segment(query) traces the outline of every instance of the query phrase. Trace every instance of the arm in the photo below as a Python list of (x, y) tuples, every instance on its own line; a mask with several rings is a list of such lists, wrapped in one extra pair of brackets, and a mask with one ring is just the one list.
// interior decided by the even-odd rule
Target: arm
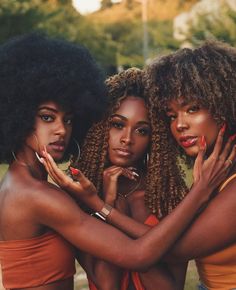
[(235, 197), (236, 187), (236, 178), (227, 185), (225, 189), (220, 192), (215, 198), (211, 200), (208, 206), (198, 217), (191, 226), (176, 244), (168, 255), (168, 259), (179, 261), (180, 260), (184, 261), (209, 255), (230, 245), (236, 242), (236, 201)]
[[(64, 211), (69, 209), (69, 212), (60, 214), (60, 209), (58, 205), (57, 214), (57, 219), (53, 224), (53, 219), (48, 217), (46, 221), (50, 224), (45, 224), (59, 232), (68, 240), (76, 246), (93, 255), (111, 262), (125, 268), (138, 269), (141, 267), (147, 267), (160, 259), (165, 252), (169, 249), (190, 223), (195, 215), (201, 207), (208, 199), (214, 188), (225, 178), (226, 170), (228, 165), (225, 161), (227, 157), (218, 159), (219, 153), (213, 154), (204, 162), (202, 171), (198, 180), (184, 200), (175, 209), (172, 213), (168, 216), (156, 227), (150, 230), (142, 237), (134, 241), (129, 238), (114, 228), (106, 224), (100, 222), (80, 211), (75, 203), (73, 208), (66, 206), (66, 202), (61, 202)], [(67, 180), (62, 185), (74, 194), (84, 198), (83, 193), (89, 192), (88, 202), (91, 207), (99, 211), (102, 207), (104, 203), (91, 193), (94, 189), (93, 185), (84, 177), (82, 173), (79, 173), (79, 183), (73, 181), (57, 168), (50, 156), (45, 155), (46, 169), (52, 173), (53, 180)], [(131, 229), (132, 220), (113, 209), (109, 216), (109, 220), (114, 224), (120, 224), (121, 218), (124, 223), (121, 227)], [(45, 219), (47, 215), (43, 214), (41, 218)], [(67, 195), (61, 193), (64, 199)], [(129, 226), (125, 225), (129, 220)], [(222, 148), (218, 146), (218, 151)], [(52, 195), (47, 194), (48, 198)], [(51, 202), (52, 206), (55, 205)]]

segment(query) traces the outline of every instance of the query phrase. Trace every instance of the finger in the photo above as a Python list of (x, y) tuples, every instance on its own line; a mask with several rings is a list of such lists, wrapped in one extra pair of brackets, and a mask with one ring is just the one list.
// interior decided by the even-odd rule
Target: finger
[(79, 170), (78, 171), (76, 177), (79, 182), (84, 189), (85, 189), (91, 185), (92, 185), (92, 184), (88, 178)]
[(229, 138), (222, 152), (223, 153), (221, 153), (219, 158), (224, 162), (227, 158), (230, 152), (230, 151), (232, 144), (232, 140), (233, 139)]
[(197, 156), (194, 163), (193, 176), (194, 182), (195, 182), (199, 179), (199, 175), (201, 171), (202, 165), (204, 161), (204, 157), (206, 150), (206, 143), (205, 136), (201, 136), (199, 142), (199, 148)]
[(137, 176), (138, 178), (139, 176), (137, 173), (130, 170), (126, 168), (123, 168), (122, 173), (124, 176), (132, 180), (137, 180)]
[(223, 138), (226, 127), (226, 123), (224, 123), (224, 124), (220, 130), (219, 131), (215, 145), (212, 153), (211, 156), (217, 159), (218, 155), (219, 156), (222, 146), (223, 142)]
[(46, 158), (47, 165), (49, 172), (50, 175), (55, 182), (61, 186), (64, 186), (68, 184), (71, 180), (71, 178), (66, 175), (57, 165), (50, 154), (46, 152), (45, 153), (45, 160)]
[(121, 167), (118, 167), (114, 168), (106, 172), (104, 172), (104, 178), (108, 178), (110, 179), (117, 180), (120, 175), (122, 174), (123, 168)]
[(234, 145), (232, 149), (230, 154), (225, 162), (225, 164), (227, 168), (231, 168), (235, 163), (236, 159), (236, 145)]

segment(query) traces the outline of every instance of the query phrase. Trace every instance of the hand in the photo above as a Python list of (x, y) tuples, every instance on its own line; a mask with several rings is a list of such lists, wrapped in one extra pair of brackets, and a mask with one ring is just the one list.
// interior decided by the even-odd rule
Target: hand
[(112, 166), (103, 171), (103, 186), (104, 198), (105, 202), (113, 206), (115, 201), (117, 197), (117, 186), (118, 178), (122, 175), (130, 179), (131, 180), (135, 180), (138, 175), (134, 170), (132, 167), (126, 168), (116, 166)]
[(48, 173), (54, 182), (59, 185), (62, 189), (66, 191), (70, 194), (75, 198), (80, 200), (92, 209), (96, 211), (100, 211), (104, 203), (97, 195), (97, 191), (95, 187), (91, 181), (86, 178), (80, 170), (74, 168), (74, 176), (73, 174), (74, 180), (68, 176), (60, 169), (58, 167), (51, 156), (47, 151), (43, 151), (43, 163)]
[(235, 160), (236, 154), (235, 145), (231, 150), (232, 144), (232, 138), (230, 138), (222, 151), (222, 149), (224, 130), (220, 130), (213, 150), (210, 156), (204, 161), (204, 155), (206, 151), (206, 143), (203, 135), (201, 141), (201, 146), (200, 146), (198, 155), (195, 161), (193, 172), (194, 180), (194, 185), (200, 181), (204, 183), (213, 190), (221, 184), (226, 178), (229, 172), (230, 168), (233, 163), (228, 160)]

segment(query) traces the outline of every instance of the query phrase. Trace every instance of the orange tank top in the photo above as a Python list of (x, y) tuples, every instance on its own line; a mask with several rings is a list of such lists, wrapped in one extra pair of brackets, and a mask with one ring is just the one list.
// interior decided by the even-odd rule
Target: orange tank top
[[(236, 289), (236, 243), (224, 249), (206, 257), (200, 259), (196, 259), (196, 263), (198, 270), (199, 275), (202, 282), (209, 290), (223, 290)], [(221, 186), (220, 191), (233, 179), (236, 178), (236, 173), (226, 180), (224, 184)]]
[(74, 249), (68, 242), (55, 232), (50, 231), (42, 235), (31, 239), (21, 240), (0, 241), (0, 261), (2, 269), (2, 274), (3, 284), (5, 288), (9, 289), (33, 287), (44, 285), (71, 277), (75, 274), (75, 268)]

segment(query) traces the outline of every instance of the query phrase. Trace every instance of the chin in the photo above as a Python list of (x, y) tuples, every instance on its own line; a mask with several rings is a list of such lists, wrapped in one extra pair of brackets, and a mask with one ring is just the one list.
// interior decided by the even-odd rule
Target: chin
[(199, 150), (200, 149), (186, 148), (188, 149), (185, 148), (184, 150), (186, 155), (190, 156), (191, 157), (195, 157), (193, 158), (197, 157)]
[(110, 160), (111, 164), (116, 166), (123, 167), (127, 167), (132, 166), (132, 162), (126, 161), (128, 160), (118, 159), (112, 159), (114, 160)]

